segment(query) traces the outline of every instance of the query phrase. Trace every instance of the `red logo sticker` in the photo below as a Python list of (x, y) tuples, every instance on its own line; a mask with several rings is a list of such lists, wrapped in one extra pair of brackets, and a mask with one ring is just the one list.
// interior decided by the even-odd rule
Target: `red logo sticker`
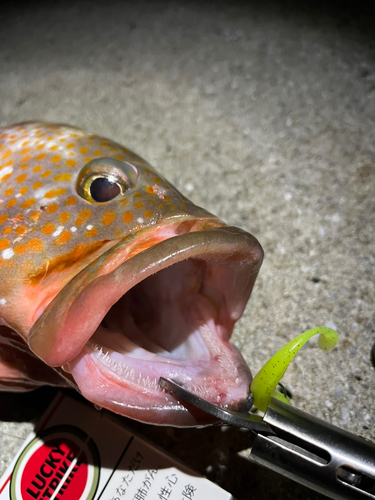
[(13, 472), (10, 486), (11, 500), (91, 500), (95, 495), (99, 481), (100, 461), (98, 450), (92, 438), (76, 426), (64, 425), (59, 425), (43, 431), (31, 441), (23, 451), (18, 459)]

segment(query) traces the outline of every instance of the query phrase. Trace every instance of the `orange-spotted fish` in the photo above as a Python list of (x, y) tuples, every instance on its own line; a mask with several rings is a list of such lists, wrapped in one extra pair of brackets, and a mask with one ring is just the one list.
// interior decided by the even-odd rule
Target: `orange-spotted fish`
[(192, 204), (145, 161), (135, 154), (110, 140), (65, 125), (29, 122), (0, 129), (0, 386), (2, 390), (27, 390), (46, 384), (76, 387), (89, 401), (123, 415), (149, 423), (176, 425), (194, 425), (197, 421), (195, 416), (157, 385), (160, 376), (177, 379), (198, 395), (213, 403), (235, 408), (247, 398), (251, 374), (241, 355), (229, 342), (234, 324), (240, 317), (249, 297), (262, 260), (262, 249), (254, 237), (238, 228), (230, 227), (203, 209)]

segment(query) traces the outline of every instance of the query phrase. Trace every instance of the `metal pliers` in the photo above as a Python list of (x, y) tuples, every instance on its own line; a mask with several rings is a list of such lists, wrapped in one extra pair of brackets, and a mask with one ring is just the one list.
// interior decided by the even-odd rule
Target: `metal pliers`
[(344, 500), (375, 499), (375, 445), (369, 441), (334, 426), (273, 398), (263, 417), (254, 414), (233, 412), (214, 405), (188, 391), (178, 381), (160, 378), (159, 385), (180, 400), (195, 406), (215, 417), (223, 423), (249, 429), (255, 433), (256, 437), (249, 456), (250, 460), (273, 470), (333, 499)]

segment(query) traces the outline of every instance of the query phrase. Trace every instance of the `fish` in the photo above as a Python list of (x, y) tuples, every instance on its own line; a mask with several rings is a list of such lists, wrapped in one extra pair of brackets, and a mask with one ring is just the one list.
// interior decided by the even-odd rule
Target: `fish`
[(76, 389), (88, 400), (98, 406), (130, 418), (157, 425), (191, 426), (204, 424), (205, 417), (177, 400), (158, 386), (159, 376), (178, 380), (189, 390), (208, 401), (226, 408), (236, 409), (247, 403), (251, 372), (240, 352), (229, 342), (235, 323), (242, 315), (251, 293), (263, 258), (263, 250), (257, 239), (242, 229), (229, 226), (215, 216), (191, 202), (141, 157), (116, 142), (69, 125), (40, 122), (24, 122), (0, 129), (0, 391), (27, 391), (46, 385)]

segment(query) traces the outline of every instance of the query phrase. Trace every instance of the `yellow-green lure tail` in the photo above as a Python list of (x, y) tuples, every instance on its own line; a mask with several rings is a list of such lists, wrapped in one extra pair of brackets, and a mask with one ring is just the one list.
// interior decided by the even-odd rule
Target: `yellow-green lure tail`
[(288, 402), (288, 398), (276, 390), (276, 386), (284, 375), (287, 368), (297, 353), (308, 340), (313, 336), (318, 334), (320, 335), (318, 344), (321, 349), (327, 351), (333, 348), (338, 342), (338, 334), (333, 330), (327, 327), (316, 327), (303, 333), (291, 341), (276, 353), (261, 369), (254, 378), (250, 387), (254, 400), (254, 405), (260, 410), (265, 412), (271, 400), (271, 397)]

